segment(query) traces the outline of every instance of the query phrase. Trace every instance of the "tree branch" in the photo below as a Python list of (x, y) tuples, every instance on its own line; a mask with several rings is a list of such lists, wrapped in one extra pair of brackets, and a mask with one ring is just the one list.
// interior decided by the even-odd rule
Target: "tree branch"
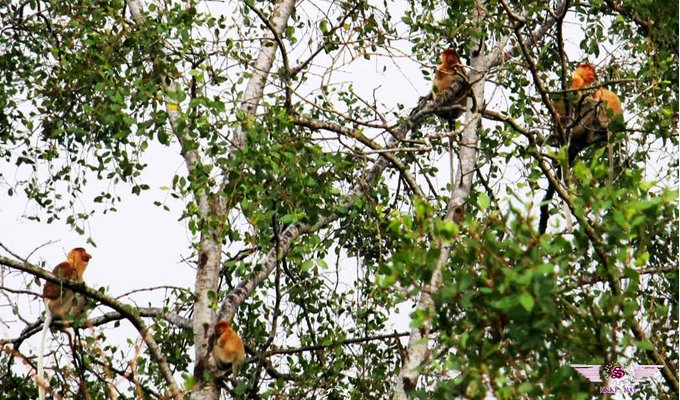
[(0, 264), (8, 267), (28, 273), (32, 275), (60, 285), (83, 295), (87, 297), (98, 301), (116, 311), (133, 325), (149, 348), (152, 358), (157, 362), (162, 375), (168, 386), (170, 396), (176, 400), (180, 400), (184, 397), (182, 391), (177, 385), (167, 362), (158, 345), (143, 320), (135, 313), (135, 309), (129, 305), (120, 302), (94, 289), (87, 286), (82, 282), (77, 282), (63, 279), (52, 274), (36, 266), (23, 262), (19, 262), (4, 256), (0, 256)]
[[(285, 256), (291, 249), (294, 241), (304, 234), (322, 229), (338, 219), (339, 215), (334, 213), (325, 217), (321, 217), (314, 226), (304, 223), (299, 223), (288, 225), (279, 236), (279, 242), (280, 250), (277, 255), (276, 248), (270, 249), (267, 254), (262, 256), (259, 261), (260, 268), (247, 278), (240, 282), (226, 297), (222, 303), (218, 315), (218, 319), (231, 320), (235, 314), (237, 309), (253, 291), (275, 268), (277, 257)], [(425, 118), (433, 114), (438, 109), (433, 101), (421, 98), (418, 104), (406, 117), (402, 119), (385, 146), (387, 148), (397, 148), (409, 132), (418, 128)], [(380, 156), (365, 173), (360, 183), (356, 184), (350, 192), (338, 202), (337, 206), (350, 209), (354, 207), (353, 197), (358, 196), (363, 196), (365, 184), (374, 185), (390, 162), (387, 157)], [(450, 89), (461, 95), (469, 89), (468, 84), (459, 83)], [(476, 127), (475, 123), (471, 124), (473, 131)]]
[(247, 7), (257, 14), (257, 15), (270, 31), (281, 53), (284, 70), (284, 82), (285, 100), (284, 107), (290, 111), (291, 106), (291, 90), (290, 79), (291, 73), (289, 65), (288, 56), (283, 42), (277, 29), (261, 11), (254, 5), (252, 1), (244, 1)]
[[(622, 293), (618, 277), (618, 273), (609, 261), (605, 247), (593, 226), (584, 213), (577, 213), (572, 198), (564, 187), (559, 184), (558, 180), (552, 173), (544, 158), (540, 154), (534, 132), (524, 128), (511, 118), (487, 110), (485, 113), (508, 123), (518, 132), (528, 138), (533, 149), (531, 153), (551, 185), (555, 186), (555, 191), (567, 205), (587, 236), (605, 272), (606, 278), (613, 296), (620, 297)], [(645, 351), (657, 364), (663, 364), (662, 374), (673, 391), (678, 392), (678, 379), (670, 360), (660, 351), (656, 349)], [(634, 317), (630, 317), (631, 329), (638, 340), (643, 341), (647, 340), (646, 335), (639, 323)]]
[(416, 194), (420, 198), (424, 199), (425, 195), (420, 188), (415, 179), (408, 171), (406, 166), (393, 154), (382, 151), (385, 150), (395, 151), (394, 150), (384, 148), (365, 136), (359, 129), (350, 129), (335, 123), (319, 120), (301, 116), (295, 116), (293, 122), (294, 124), (316, 130), (321, 129), (331, 131), (354, 139), (365, 145), (375, 151), (379, 151), (382, 157), (387, 158), (390, 162), (403, 176), (412, 192)]

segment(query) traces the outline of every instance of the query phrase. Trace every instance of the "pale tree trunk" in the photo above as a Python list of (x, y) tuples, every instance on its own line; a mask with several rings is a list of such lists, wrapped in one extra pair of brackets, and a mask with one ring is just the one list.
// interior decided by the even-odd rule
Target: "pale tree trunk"
[[(286, 28), (289, 19), (295, 9), (295, 0), (278, 0), (269, 19), (269, 26), (275, 33), (269, 32), (266, 39), (264, 40), (258, 57), (252, 71), (252, 75), (245, 89), (241, 106), (242, 110), (248, 115), (254, 115), (264, 92), (267, 78), (271, 70), (276, 53), (279, 49), (273, 40), (275, 35), (281, 37)], [(234, 146), (238, 148), (242, 147), (244, 138), (243, 132), (239, 130), (234, 138)]]
[[(476, 52), (471, 59), (468, 81), (473, 83), (472, 94), (478, 109), (473, 111), (461, 137), (458, 169), (454, 177), (448, 212), (445, 218), (458, 222), (462, 220), (465, 203), (472, 187), (472, 178), (476, 168), (477, 128), (481, 122), (482, 114), (481, 108), (484, 103), (484, 77), (490, 69), (504, 62), (519, 51), (518, 45), (506, 50), (505, 47), (511, 38), (507, 36), (499, 41), (492, 51), (485, 52), (483, 43), (472, 44), (471, 48), (475, 48)], [(404, 400), (409, 398), (407, 392), (416, 389), (422, 368), (430, 361), (429, 336), (431, 329), (431, 321), (426, 320), (422, 326), (413, 328), (410, 334), (408, 345), (405, 351), (402, 367), (395, 383), (393, 399)], [(418, 301), (417, 307), (422, 310), (432, 310), (434, 306), (433, 295), (441, 285), (442, 269), (448, 261), (452, 246), (438, 241), (434, 244), (441, 249), (432, 277), (428, 285), (424, 287)], [(557, 21), (557, 17), (553, 16), (535, 30), (527, 42), (531, 46), (549, 30)], [(477, 1), (475, 12), (472, 19), (477, 25), (478, 29), (483, 31), (483, 21), (486, 13), (484, 1)], [(567, 4), (562, 0), (555, 6), (556, 10), (560, 10)]]
[[(196, 367), (197, 376), (206, 367), (211, 369), (215, 366), (210, 353), (209, 342), (216, 319), (215, 311), (210, 307), (209, 292), (217, 292), (222, 250), (222, 238), (223, 234), (221, 229), (208, 229), (202, 232), (199, 244), (198, 264), (194, 292), (196, 299), (193, 309), (193, 323)], [(253, 74), (246, 86), (241, 107), (247, 115), (254, 115), (264, 92), (268, 75), (273, 65), (277, 47), (265, 44), (272, 41), (274, 34), (281, 35), (286, 28), (287, 22), (294, 9), (295, 0), (281, 0), (276, 3), (269, 23), (275, 33), (269, 33), (264, 41), (253, 69)], [(226, 222), (227, 212), (222, 197), (218, 194), (204, 194), (198, 197), (201, 222), (217, 220), (220, 226)], [(219, 398), (220, 390), (213, 381), (200, 381), (199, 385), (192, 391), (191, 398), (198, 400), (213, 400)], [(234, 146), (241, 149), (243, 142), (243, 132), (239, 130), (234, 135)], [(201, 376), (195, 377), (200, 380)], [(233, 318), (231, 314), (229, 321)]]
[[(477, 129), (482, 116), (478, 110), (472, 110), (470, 117), (467, 121), (461, 137), (458, 169), (455, 175), (449, 206), (445, 219), (460, 222), (464, 211), (464, 206), (472, 186), (472, 178), (476, 169)], [(395, 383), (394, 398), (399, 399), (407, 399), (407, 392), (415, 389), (420, 375), (419, 367), (423, 366), (428, 361), (429, 355), (428, 340), (431, 327), (431, 322), (427, 319), (422, 326), (412, 328), (402, 367)], [(429, 284), (423, 288), (418, 301), (417, 308), (424, 310), (432, 310), (434, 306), (432, 295), (440, 287), (442, 278), (442, 270), (448, 261), (452, 246), (437, 239), (435, 244), (441, 251), (437, 261)], [(471, 58), (471, 72), (469, 76), (469, 81), (474, 82), (472, 94), (476, 99), (475, 104), (482, 104), (484, 96), (484, 81), (480, 72), (486, 70), (485, 57), (480, 56)]]
[[(472, 187), (472, 179), (476, 169), (477, 145), (478, 141), (477, 130), (481, 122), (481, 110), (473, 109), (468, 112), (469, 117), (465, 122), (465, 126), (460, 139), (460, 150), (457, 170), (454, 176), (450, 201), (445, 219), (450, 221), (461, 222), (464, 212), (464, 207)], [(421, 326), (413, 327), (410, 334), (401, 369), (395, 383), (394, 394), (395, 399), (404, 400), (408, 399), (407, 392), (415, 390), (421, 373), (420, 369), (430, 360), (430, 350), (428, 345), (431, 328), (431, 320), (425, 320)], [(434, 310), (433, 295), (439, 288), (442, 282), (442, 270), (448, 262), (452, 248), (452, 244), (446, 244), (440, 239), (436, 239), (434, 246), (440, 249), (440, 254), (435, 265), (433, 273), (429, 283), (423, 288), (417, 303), (417, 308), (423, 310)], [(474, 82), (472, 89), (473, 102), (468, 101), (468, 108), (474, 103), (479, 108), (484, 102), (484, 75), (489, 67), (489, 57), (483, 54), (484, 48), (481, 43), (478, 47), (478, 54), (470, 59), (470, 72), (468, 76), (468, 82)], [(472, 20), (481, 25), (485, 15), (483, 5), (479, 4)]]
[[(195, 372), (201, 373), (205, 368), (214, 368), (214, 363), (210, 355), (209, 342), (216, 319), (215, 313), (210, 306), (209, 292), (217, 292), (221, 260), (223, 231), (221, 226), (225, 223), (228, 211), (220, 195), (211, 193), (206, 190), (195, 194), (195, 199), (198, 205), (198, 217), (201, 228), (198, 250), (198, 257), (194, 293), (196, 299), (193, 308), (193, 325), (195, 353)], [(277, 47), (268, 45), (276, 35), (281, 35), (285, 30), (287, 22), (295, 7), (295, 0), (279, 0), (275, 5), (269, 23), (274, 32), (269, 32), (262, 44), (260, 53), (253, 68), (253, 74), (246, 87), (241, 107), (247, 115), (254, 115), (266, 86), (266, 80), (272, 67)], [(200, 382), (191, 394), (191, 399), (214, 400), (219, 398), (220, 391), (214, 382)], [(180, 113), (179, 108), (170, 98), (166, 98), (166, 110), (169, 116), (170, 124), (180, 143), (185, 141), (183, 134), (175, 129), (177, 119)], [(201, 163), (199, 149), (187, 150), (182, 146), (182, 155), (190, 175)], [(135, 21), (141, 24), (145, 22), (142, 6), (138, 0), (128, 0), (127, 4)], [(233, 135), (234, 147), (241, 148), (243, 141), (243, 133), (239, 130)], [(175, 89), (172, 83), (163, 89), (167, 93), (172, 93)], [(216, 227), (209, 223), (217, 220)], [(200, 380), (201, 376), (195, 376)]]

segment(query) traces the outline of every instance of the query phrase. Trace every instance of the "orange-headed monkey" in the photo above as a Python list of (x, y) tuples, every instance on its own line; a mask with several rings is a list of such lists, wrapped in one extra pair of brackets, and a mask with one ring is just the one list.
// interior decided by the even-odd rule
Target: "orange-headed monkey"
[(588, 85), (594, 82), (597, 78), (596, 72), (594, 68), (591, 64), (583, 63), (578, 65), (576, 69), (572, 75), (572, 79), (571, 88), (574, 89), (580, 88)]
[[(591, 95), (583, 94), (583, 90), (578, 90), (579, 96), (579, 106), (575, 111), (570, 112), (571, 116), (575, 122), (571, 128), (568, 152), (568, 167), (572, 165), (579, 152), (592, 144), (608, 140), (609, 125), (613, 116), (622, 115), (623, 111), (619, 97), (612, 91), (602, 88), (598, 88)], [(572, 76), (571, 89), (580, 89), (588, 86), (597, 80), (597, 75), (594, 67), (586, 62), (577, 66)], [(549, 217), (548, 204), (555, 192), (555, 187), (550, 184), (544, 198), (543, 203), (540, 207), (539, 230), (541, 234), (545, 233)], [(554, 104), (560, 121), (566, 122), (565, 115), (565, 103), (557, 100)], [(612, 148), (610, 143), (610, 164), (612, 157)]]
[[(85, 297), (56, 283), (49, 281), (45, 283), (43, 290), (43, 295), (46, 305), (46, 314), (41, 337), (41, 341), (38, 358), (38, 375), (39, 379), (44, 379), (43, 363), (44, 347), (47, 331), (53, 319), (57, 320), (66, 321), (69, 316), (74, 317), (79, 317), (85, 310), (87, 302)], [(52, 272), (55, 276), (66, 279), (79, 282), (83, 282), (83, 275), (89, 261), (93, 257), (82, 248), (74, 248), (67, 254), (67, 260), (57, 265)], [(39, 396), (40, 400), (45, 400), (45, 389), (43, 384), (39, 383)]]
[(229, 364), (231, 364), (233, 378), (236, 378), (238, 363), (245, 359), (245, 348), (242, 340), (236, 332), (232, 328), (229, 322), (222, 320), (215, 325), (215, 332), (218, 337), (217, 341), (213, 349), (213, 355), (216, 361), (217, 366), (223, 369)]
[[(451, 48), (446, 48), (440, 55), (440, 64), (436, 69), (433, 82), (432, 97), (435, 102), (436, 107), (451, 107), (451, 109), (435, 111), (435, 114), (447, 121), (450, 129), (454, 128), (456, 119), (462, 115), (465, 110), (467, 97), (469, 94), (469, 86), (466, 81), (465, 70), (455, 49)], [(462, 93), (445, 93), (447, 90), (452, 88), (456, 82), (465, 83), (465, 91)]]
[(459, 75), (464, 76), (465, 70), (455, 49), (451, 48), (446, 48), (440, 55), (440, 65), (436, 68), (435, 75), (433, 82), (433, 97), (436, 98), (438, 94), (450, 88)]
[[(612, 119), (611, 116), (622, 115), (623, 112), (620, 100), (616, 94), (608, 89), (598, 88), (591, 94), (583, 94), (583, 91), (579, 90), (579, 97), (577, 113), (570, 113), (573, 120), (578, 122), (573, 128), (571, 134), (572, 140), (579, 140), (586, 136), (586, 145), (592, 141), (593, 132), (605, 130)], [(578, 65), (573, 73), (571, 81), (571, 89), (579, 89), (584, 88), (593, 83), (597, 80), (597, 75), (594, 67), (586, 62)], [(563, 124), (567, 124), (565, 105), (563, 101), (557, 100), (553, 104), (560, 120)], [(592, 112), (593, 108), (597, 111)]]
[[(593, 98), (599, 102), (604, 103), (609, 112), (601, 113), (601, 119), (600, 117), (601, 122), (605, 123), (609, 122), (609, 118), (603, 118), (602, 116), (608, 115), (610, 111), (612, 115), (622, 115), (622, 108), (620, 100), (616, 94), (609, 90), (602, 88), (598, 88), (593, 94)], [(597, 76), (594, 67), (590, 64), (584, 63), (578, 65), (572, 76), (572, 83), (571, 88), (574, 89), (589, 85), (597, 79)]]

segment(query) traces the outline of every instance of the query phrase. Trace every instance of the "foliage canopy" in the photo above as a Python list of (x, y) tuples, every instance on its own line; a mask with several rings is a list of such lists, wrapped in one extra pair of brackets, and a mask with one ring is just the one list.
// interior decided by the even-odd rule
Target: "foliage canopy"
[[(152, 149), (183, 160), (184, 166), (168, 184), (168, 191), (185, 204), (182, 221), (192, 232), (191, 254), (196, 268), (195, 290), (174, 289), (162, 304), (141, 308), (123, 298), (118, 306), (106, 287), (89, 294), (99, 305), (73, 354), (64, 344), (51, 356), (49, 387), (66, 398), (174, 398), (217, 399), (223, 388), (231, 398), (295, 398), (382, 399), (400, 395), (399, 387), (415, 398), (590, 398), (600, 390), (570, 368), (569, 364), (665, 364), (661, 377), (634, 385), (639, 398), (676, 398), (678, 390), (678, 212), (677, 208), (678, 92), (678, 7), (662, 0), (522, 1), (493, 0), (275, 1), (180, 2), (174, 1), (107, 1), (11, 0), (0, 5), (0, 184), (7, 196), (24, 196), (41, 208), (25, 217), (49, 223), (61, 220), (99, 246), (86, 227), (93, 214), (112, 211), (131, 194), (145, 196), (151, 185), (142, 178)], [(599, 83), (618, 94), (626, 107), (623, 121), (610, 124), (607, 142), (586, 147), (570, 169), (553, 112), (557, 99), (573, 103), (581, 94), (568, 91), (572, 69), (583, 61), (597, 66)], [(428, 93), (439, 50), (454, 46), (465, 61), (473, 100), (452, 131), (435, 114)], [(38, 331), (38, 322), (26, 322), (17, 336), (3, 341), (0, 390), (12, 399), (34, 398), (38, 387), (17, 359), (33, 366), (32, 349), (24, 343)], [(221, 378), (210, 360), (212, 327), (218, 318), (232, 320), (250, 350), (237, 381)], [(0, 290), (19, 315), (35, 297), (41, 272), (8, 253), (0, 262), (15, 271)], [(161, 354), (143, 349), (134, 356), (135, 336), (127, 346), (107, 345), (108, 328), (124, 321), (147, 321)], [(559, 185), (546, 234), (537, 229), (541, 203), (549, 185)], [(180, 392), (170, 393), (172, 377), (179, 380)], [(54, 333), (52, 340), (65, 344), (64, 334)]]

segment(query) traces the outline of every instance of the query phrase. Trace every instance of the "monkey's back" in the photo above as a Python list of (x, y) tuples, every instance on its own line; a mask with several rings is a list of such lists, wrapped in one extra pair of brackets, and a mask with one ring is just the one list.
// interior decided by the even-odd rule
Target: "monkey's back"
[(232, 331), (230, 332), (225, 332), (218, 340), (217, 344), (214, 348), (215, 355), (218, 360), (227, 360), (231, 362), (239, 362), (245, 358), (245, 352), (244, 345), (240, 337)]

